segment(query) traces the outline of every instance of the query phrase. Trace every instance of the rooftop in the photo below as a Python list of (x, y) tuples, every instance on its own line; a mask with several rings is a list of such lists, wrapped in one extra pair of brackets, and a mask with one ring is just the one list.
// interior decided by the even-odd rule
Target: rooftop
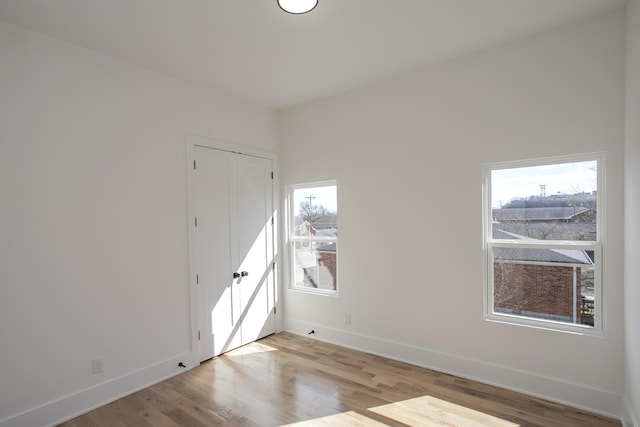
[(569, 220), (590, 210), (589, 208), (581, 207), (540, 207), (538, 208), (513, 208), (493, 209), (493, 216), (495, 221), (530, 221), (553, 220)]

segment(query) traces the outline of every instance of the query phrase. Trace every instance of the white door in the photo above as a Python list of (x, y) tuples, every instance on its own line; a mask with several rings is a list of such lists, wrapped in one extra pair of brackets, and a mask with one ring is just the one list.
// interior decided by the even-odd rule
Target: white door
[(190, 254), (191, 267), (196, 277), (199, 338), (199, 359), (202, 361), (275, 332), (274, 303), (272, 203), (272, 160), (205, 147), (195, 146), (193, 174), (189, 187), (193, 225), (190, 229), (190, 239), (194, 239), (195, 253)]
[(242, 345), (251, 342), (275, 332), (273, 266), (273, 252), (272, 165), (270, 160), (238, 154), (237, 162), (238, 178), (237, 182), (238, 194), (238, 254), (239, 254), (237, 270), (242, 274), (237, 286), (240, 306)]

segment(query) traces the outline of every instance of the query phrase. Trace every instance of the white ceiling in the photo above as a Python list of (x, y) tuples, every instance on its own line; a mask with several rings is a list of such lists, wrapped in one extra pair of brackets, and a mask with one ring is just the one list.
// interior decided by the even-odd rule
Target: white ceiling
[(622, 5), (626, 0), (320, 0), (317, 8), (307, 15), (289, 15), (280, 10), (274, 0), (0, 0), (0, 19), (22, 25), (51, 36), (80, 45), (248, 100), (259, 105), (281, 109), (375, 82), (438, 62), (488, 47)]

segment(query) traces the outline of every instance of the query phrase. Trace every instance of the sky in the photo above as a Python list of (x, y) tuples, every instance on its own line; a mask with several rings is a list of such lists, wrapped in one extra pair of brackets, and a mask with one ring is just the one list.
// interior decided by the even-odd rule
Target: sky
[(492, 186), (491, 191), (491, 204), (493, 208), (498, 208), (502, 205), (507, 203), (516, 197), (527, 198), (533, 195), (537, 196), (541, 195), (541, 185), (545, 185), (544, 191), (547, 196), (558, 194), (573, 194), (583, 192), (592, 192), (597, 190), (597, 161), (593, 160), (560, 164), (502, 169), (495, 169), (491, 171)]
[(311, 188), (294, 189), (294, 196), (293, 205), (295, 210), (298, 211), (301, 201), (308, 201), (307, 197), (312, 197), (311, 201), (313, 205), (322, 205), (330, 211), (333, 212), (337, 212), (337, 198), (336, 185), (326, 186)]
[[(541, 195), (541, 185), (545, 186), (544, 191), (547, 196), (558, 194), (572, 194), (584, 192), (592, 193), (597, 190), (597, 160), (583, 161), (549, 165), (496, 169), (491, 170), (491, 204), (493, 208), (498, 208), (515, 198), (524, 198)], [(310, 196), (313, 205), (321, 205), (333, 212), (337, 212), (337, 198), (335, 185), (304, 188), (294, 189), (293, 208), (298, 211), (301, 201), (307, 201)]]

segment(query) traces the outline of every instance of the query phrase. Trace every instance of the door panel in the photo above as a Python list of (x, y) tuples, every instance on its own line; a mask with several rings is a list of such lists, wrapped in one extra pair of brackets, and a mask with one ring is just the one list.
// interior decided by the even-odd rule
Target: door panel
[(239, 217), (238, 242), (240, 266), (240, 270), (249, 273), (240, 280), (240, 305), (242, 320), (242, 339), (243, 343), (251, 342), (275, 331), (274, 317), (269, 293), (271, 281), (273, 260), (273, 251), (266, 236), (272, 232), (271, 218), (272, 214), (271, 181), (271, 174), (272, 168), (270, 160), (246, 156), (238, 156), (238, 213)]
[(234, 191), (233, 176), (235, 168), (235, 158), (233, 154), (222, 151), (196, 147), (196, 155), (199, 166), (195, 171), (195, 205), (197, 221), (196, 243), (197, 253), (199, 322), (201, 343), (200, 359), (205, 360), (223, 351), (223, 347), (231, 336), (235, 322), (232, 306), (232, 237), (235, 231), (230, 222), (233, 204), (232, 195)]

